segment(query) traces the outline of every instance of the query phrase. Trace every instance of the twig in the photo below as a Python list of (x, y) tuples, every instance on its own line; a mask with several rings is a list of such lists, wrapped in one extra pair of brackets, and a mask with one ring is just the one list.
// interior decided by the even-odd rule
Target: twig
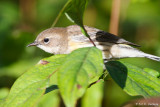
[(100, 79), (90, 84), (88, 87), (89, 88), (93, 85), (101, 81), (100, 80)]

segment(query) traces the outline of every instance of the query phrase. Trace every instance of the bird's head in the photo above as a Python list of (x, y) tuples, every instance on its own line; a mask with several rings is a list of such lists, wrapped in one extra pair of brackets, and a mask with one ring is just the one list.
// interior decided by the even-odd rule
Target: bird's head
[(67, 37), (67, 33), (65, 29), (63, 28), (49, 28), (49, 29), (42, 31), (37, 37), (34, 42), (29, 44), (27, 47), (34, 46), (36, 46), (45, 51), (52, 54), (57, 54), (62, 53), (63, 50), (66, 49), (67, 41), (68, 40)]

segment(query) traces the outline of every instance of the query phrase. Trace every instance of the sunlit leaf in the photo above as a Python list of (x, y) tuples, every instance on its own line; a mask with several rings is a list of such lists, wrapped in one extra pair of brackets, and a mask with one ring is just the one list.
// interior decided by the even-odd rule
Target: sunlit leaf
[(106, 63), (106, 65), (107, 69), (111, 76), (120, 87), (126, 92), (130, 95), (134, 96), (137, 95), (141, 95), (145, 97), (153, 96), (157, 96), (160, 95), (160, 79), (157, 78), (149, 73), (148, 73), (141, 69), (137, 67), (127, 63), (115, 61), (113, 61)]
[[(63, 55), (57, 55), (55, 56), (54, 56), (41, 60), (37, 65), (26, 72), (19, 78), (16, 81), (12, 87), (10, 92), (7, 98), (6, 97), (6, 102), (4, 103), (4, 107), (30, 107), (36, 104), (40, 97), (42, 97), (43, 94), (46, 93), (46, 88), (50, 86), (49, 79), (55, 74), (57, 69), (61, 64), (63, 61), (65, 56)], [(56, 86), (56, 83), (55, 84)]]
[(68, 1), (62, 9), (58, 15), (52, 26), (53, 26), (55, 25), (62, 14), (65, 14), (69, 20), (79, 25), (79, 26), (83, 26), (83, 17), (84, 11), (87, 5), (89, 0), (68, 0)]
[(58, 94), (58, 89), (57, 91), (53, 91), (44, 95), (40, 100), (37, 106), (38, 107), (59, 107), (60, 103), (60, 98)]
[(58, 86), (63, 99), (67, 107), (71, 107), (75, 106), (76, 102), (76, 100), (82, 96), (86, 90), (90, 83), (91, 83), (98, 80), (103, 71), (103, 64), (102, 55), (101, 51), (94, 47), (90, 48), (84, 48), (73, 51), (72, 53), (67, 56), (65, 61), (58, 72)]
[(144, 68), (143, 70), (153, 76), (157, 78), (160, 77), (160, 72), (157, 71), (149, 68)]
[(66, 6), (64, 11), (67, 17), (73, 22), (81, 26), (83, 25), (83, 15), (85, 8), (88, 3), (89, 0), (69, 0), (67, 6)]
[(81, 101), (82, 101), (82, 107), (102, 107), (103, 93), (103, 88), (104, 82), (105, 81), (101, 80), (100, 81), (89, 88), (87, 90), (84, 96)]

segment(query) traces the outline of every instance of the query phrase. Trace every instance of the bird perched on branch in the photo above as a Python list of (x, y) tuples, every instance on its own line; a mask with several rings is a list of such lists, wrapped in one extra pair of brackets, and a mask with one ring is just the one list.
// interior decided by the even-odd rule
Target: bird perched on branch
[[(87, 37), (83, 35), (79, 26), (75, 25), (70, 25), (72, 26), (64, 27), (66, 28), (60, 27), (50, 28), (43, 31), (39, 34), (34, 42), (28, 45), (28, 47), (31, 46), (36, 46), (45, 51), (49, 53), (56, 54), (67, 54), (71, 52), (76, 49), (86, 47), (92, 47), (93, 45)], [(135, 57), (143, 57), (151, 59), (156, 61), (160, 61), (160, 57), (159, 57), (145, 53), (133, 47), (139, 47), (139, 45), (135, 44), (125, 40), (125, 39), (119, 37), (107, 32), (91, 27), (85, 26), (85, 28), (90, 37), (93, 41), (95, 43), (96, 47), (102, 50), (103, 58), (106, 60), (110, 60), (122, 58)]]

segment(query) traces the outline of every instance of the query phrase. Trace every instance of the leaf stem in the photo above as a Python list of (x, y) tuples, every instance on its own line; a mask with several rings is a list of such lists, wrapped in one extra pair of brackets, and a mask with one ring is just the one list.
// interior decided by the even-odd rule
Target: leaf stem
[(56, 18), (51, 27), (54, 27), (55, 25), (58, 21), (61, 15), (63, 14), (66, 7), (70, 2), (70, 0), (64, 5), (64, 6)]
[(82, 23), (81, 29), (82, 33), (89, 38), (90, 42), (94, 45), (95, 48), (96, 46), (95, 44), (88, 34), (83, 24)]
[(89, 88), (93, 85), (99, 82), (100, 82), (101, 79), (98, 80), (90, 84), (88, 87)]

